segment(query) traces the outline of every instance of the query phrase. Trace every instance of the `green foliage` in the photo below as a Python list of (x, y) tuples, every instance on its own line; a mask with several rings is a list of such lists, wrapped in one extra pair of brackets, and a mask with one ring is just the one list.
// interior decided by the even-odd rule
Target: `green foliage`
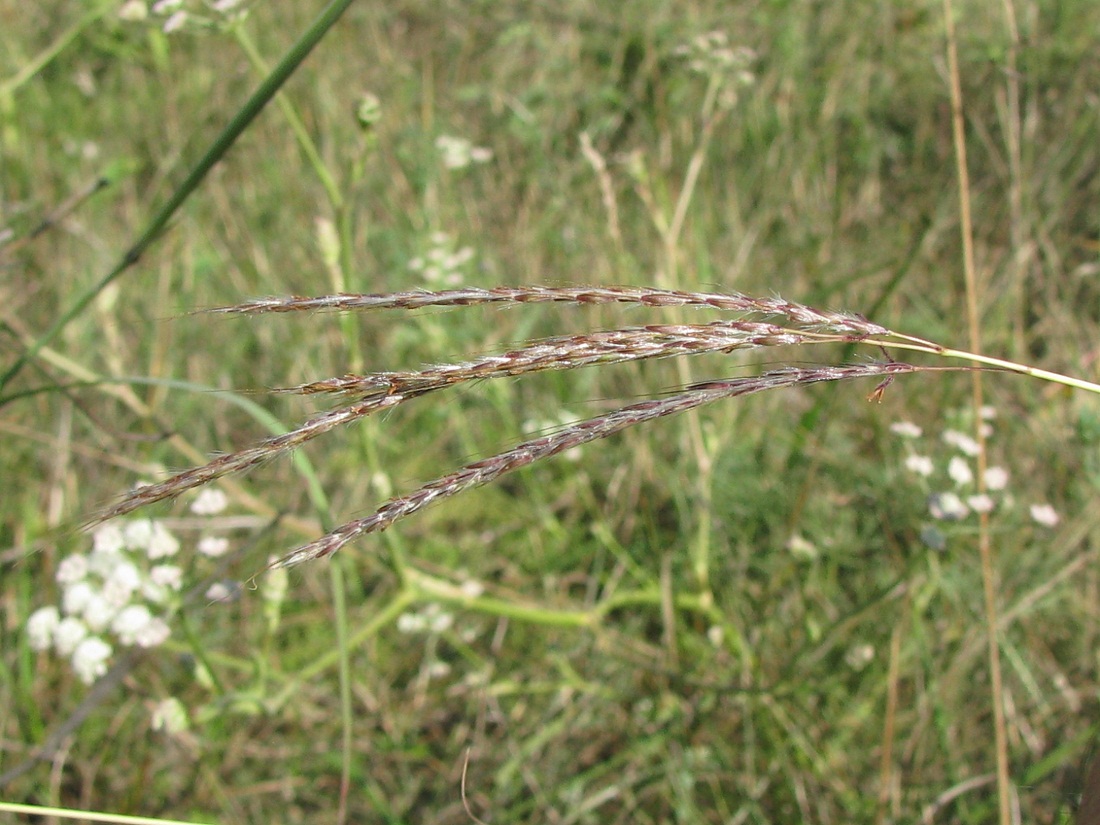
[[(881, 405), (865, 405), (863, 387), (825, 385), (727, 402), (683, 420), (656, 421), (475, 491), (346, 548), (334, 561), (292, 570), (284, 602), (244, 586), (232, 602), (212, 602), (196, 580), (170, 644), (123, 660), (94, 700), (62, 661), (29, 650), (23, 624), (36, 607), (56, 601), (59, 562), (89, 543), (72, 528), (131, 485), (304, 421), (321, 403), (261, 392), (352, 371), (418, 368), (569, 331), (687, 320), (687, 312), (608, 307), (475, 308), (403, 315), (218, 317), (189, 312), (266, 295), (431, 288), (419, 266), (438, 232), (474, 255), (459, 273), (467, 285), (594, 283), (730, 290), (861, 312), (900, 331), (961, 345), (963, 320), (956, 195), (938, 5), (833, 2), (563, 4), (399, 2), (353, 5), (267, 108), (201, 180), (191, 172), (313, 17), (300, 3), (254, 3), (245, 17), (163, 34), (164, 16), (124, 22), (113, 5), (23, 4), (0, 14), (0, 231), (4, 337), (2, 553), (2, 776), (75, 717), (72, 742), (0, 787), (5, 799), (206, 821), (468, 822), (458, 788), (468, 746), (467, 800), (474, 815), (500, 822), (987, 822), (997, 802), (992, 784), (962, 784), (993, 770), (981, 592), (972, 523), (936, 524), (946, 547), (929, 548), (927, 494), (887, 425), (905, 418), (937, 433), (965, 399), (965, 383), (952, 374), (899, 377)], [(994, 7), (969, 8), (959, 19), (986, 351), (1073, 375), (1094, 376), (1098, 335), (1095, 87), (1100, 6), (1040, 1), (1023, 14), (1016, 78), (1005, 70), (1012, 44)], [(996, 374), (986, 384), (1000, 415), (993, 461), (1008, 468), (1018, 509), (994, 512), (1012, 768), (1025, 821), (1054, 821), (1071, 807), (1097, 701), (1097, 415), (1094, 401)], [(543, 429), (695, 381), (747, 372), (764, 359), (732, 354), (537, 376), (452, 389), (310, 443), (298, 464), (281, 458), (229, 483), (234, 551), (217, 576), (246, 581), (276, 556), (392, 495)], [(716, 29), (756, 51), (755, 82), (724, 109), (715, 77), (692, 71), (679, 48)], [(449, 134), (491, 151), (490, 161), (447, 169), (436, 142)], [(150, 733), (150, 708), (173, 696), (191, 713), (187, 731)], [(134, 265), (104, 279), (175, 198), (183, 204)], [(849, 352), (769, 349), (768, 362), (835, 361)], [(1051, 502), (1064, 522), (1046, 531), (1023, 516), (1028, 501)], [(58, 206), (101, 176), (111, 181), (29, 237)], [(365, 129), (356, 116), (366, 92), (378, 96), (377, 118)], [(179, 520), (188, 542), (186, 502), (149, 514)], [(1020, 120), (1004, 104), (1008, 80), (1019, 80)], [(668, 230), (685, 190), (683, 231)], [(582, 131), (607, 170), (580, 149)], [(243, 405), (201, 388), (242, 394)]]

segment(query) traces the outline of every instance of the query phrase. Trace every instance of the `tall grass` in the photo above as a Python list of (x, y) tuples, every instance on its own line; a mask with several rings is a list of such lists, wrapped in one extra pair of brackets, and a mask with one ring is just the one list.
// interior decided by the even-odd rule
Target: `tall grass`
[[(3, 223), (20, 240), (50, 215), (49, 231), (5, 246), (5, 449), (4, 673), (5, 799), (193, 820), (380, 821), (746, 822), (949, 821), (1067, 821), (1095, 729), (1097, 418), (1088, 380), (1095, 377), (1095, 124), (1082, 115), (1097, 77), (1092, 3), (959, 9), (957, 73), (947, 71), (943, 14), (923, 6), (655, 4), (610, 10), (352, 5), (283, 89), (286, 97), (213, 155), (204, 153), (316, 14), (298, 4), (263, 4), (225, 27), (164, 36), (161, 18), (126, 23), (111, 9), (43, 25), (47, 9), (17, 8), (4, 28)], [(229, 494), (234, 555), (193, 575), (244, 579), (297, 546), (289, 584), (213, 603), (198, 579), (166, 646), (121, 658), (90, 691), (59, 661), (28, 649), (24, 619), (57, 596), (56, 570), (89, 539), (73, 529), (90, 515), (158, 518), (192, 547), (211, 523), (155, 503), (212, 482)], [(979, 427), (984, 404), (996, 408), (987, 463), (1008, 468), (1010, 490), (987, 519), (933, 520), (949, 484), (905, 471), (906, 447), (889, 425), (914, 420), (928, 433)], [(491, 151), (492, 160), (458, 168), (442, 162), (436, 139), (450, 134)], [(150, 733), (150, 708), (172, 696), (188, 711), (186, 730)], [(956, 168), (948, 79), (957, 76), (969, 159)], [(1052, 530), (1029, 521), (1024, 502), (1050, 502), (1064, 519)], [(959, 235), (959, 167), (967, 169), (974, 227)], [(954, 370), (987, 369), (977, 406)], [(991, 697), (987, 639), (1002, 659), (1002, 689)], [(983, 343), (961, 347), (967, 296)], [(972, 287), (961, 285), (962, 239), (973, 239)], [(950, 451), (929, 435), (918, 449), (945, 464)], [(995, 550), (996, 567), (975, 565), (981, 541)], [(101, 177), (89, 199), (54, 208)], [(417, 312), (353, 314), (369, 305)], [(244, 317), (190, 312), (221, 305)]]

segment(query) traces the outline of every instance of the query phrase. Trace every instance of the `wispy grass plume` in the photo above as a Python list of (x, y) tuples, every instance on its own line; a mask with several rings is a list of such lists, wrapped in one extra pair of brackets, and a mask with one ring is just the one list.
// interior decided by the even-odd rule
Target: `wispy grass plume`
[[(833, 343), (891, 346), (975, 362), (1069, 383), (1071, 379), (1045, 374), (1028, 367), (955, 350), (895, 332), (856, 315), (822, 310), (778, 298), (633, 287), (533, 287), (461, 288), (461, 289), (260, 299), (214, 310), (221, 313), (251, 314), (318, 310), (409, 309), (496, 304), (564, 303), (585, 304), (625, 303), (650, 307), (691, 306), (739, 313), (740, 318), (700, 324), (672, 324), (629, 327), (542, 339), (499, 354), (411, 371), (391, 371), (323, 379), (277, 391), (304, 394), (326, 393), (354, 399), (342, 406), (316, 415), (294, 429), (133, 491), (93, 518), (95, 524), (253, 467), (341, 426), (430, 393), (467, 382), (639, 360), (770, 347)], [(349, 522), (283, 557), (276, 566), (287, 566), (330, 555), (359, 535), (382, 530), (434, 502), (490, 482), (511, 471), (644, 422), (690, 410), (715, 401), (770, 390), (829, 381), (876, 377), (882, 380), (870, 397), (878, 398), (895, 375), (929, 369), (888, 359), (859, 365), (783, 367), (748, 377), (694, 384), (667, 397), (640, 402), (568, 426), (442, 476), (408, 494), (391, 499), (368, 517)], [(1081, 381), (1071, 384), (1097, 390)]]

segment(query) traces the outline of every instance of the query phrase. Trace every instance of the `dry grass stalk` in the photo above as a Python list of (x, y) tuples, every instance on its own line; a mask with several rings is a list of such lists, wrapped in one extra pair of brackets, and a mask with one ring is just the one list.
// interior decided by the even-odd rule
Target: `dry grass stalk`
[[(501, 287), (492, 289), (466, 288), (433, 292), (413, 291), (374, 295), (334, 295), (315, 298), (270, 298), (216, 310), (243, 314), (313, 310), (448, 307), (490, 303), (517, 304), (555, 302), (581, 304), (632, 303), (650, 307), (697, 306), (778, 319), (784, 324), (742, 319), (699, 324), (651, 325), (548, 338), (496, 355), (414, 371), (395, 371), (320, 380), (281, 391), (300, 393), (333, 393), (356, 398), (345, 406), (315, 415), (293, 430), (217, 458), (158, 483), (140, 487), (94, 517), (92, 524), (122, 515), (249, 468), (299, 446), (342, 425), (440, 389), (468, 381), (637, 360), (762, 347), (824, 343), (881, 342), (886, 339), (907, 339), (855, 315), (823, 311), (777, 298), (626, 287)], [(648, 420), (689, 410), (717, 400), (802, 384), (875, 376), (887, 379), (871, 396), (879, 394), (892, 376), (919, 368), (889, 361), (855, 366), (778, 369), (751, 377), (696, 384), (663, 399), (644, 401), (570, 426), (438, 478), (406, 496), (394, 498), (369, 517), (351, 522), (288, 555), (277, 564), (284, 566), (330, 555), (357, 535), (379, 531), (435, 501), (491, 481), (510, 471)]]
[(314, 416), (290, 432), (264, 440), (242, 450), (220, 456), (206, 464), (182, 472), (162, 482), (141, 486), (97, 516), (92, 523), (99, 523), (212, 482), (224, 476), (240, 472), (297, 447), (340, 426), (426, 394), (462, 382), (542, 371), (572, 369), (589, 365), (768, 346), (860, 340), (863, 336), (844, 336), (789, 330), (775, 325), (752, 322), (735, 321), (701, 325), (670, 325), (592, 333), (551, 339), (496, 356), (490, 356), (473, 361), (431, 367), (420, 371), (388, 372), (323, 380), (283, 390), (282, 392), (360, 394), (358, 402)]
[(382, 294), (343, 294), (315, 297), (277, 297), (261, 299), (211, 310), (218, 313), (251, 314), (316, 310), (407, 309), (466, 306), (493, 303), (503, 304), (564, 303), (586, 304), (631, 303), (653, 308), (690, 306), (784, 318), (790, 324), (843, 334), (866, 335), (888, 335), (889, 330), (857, 316), (845, 313), (824, 311), (778, 298), (761, 298), (735, 293), (705, 293), (643, 287), (561, 287), (521, 286), (523, 287), (465, 288), (436, 291), (417, 290)]
[(417, 371), (381, 372), (363, 376), (351, 375), (304, 384), (278, 391), (307, 394), (318, 393), (356, 394), (382, 392), (405, 395), (437, 389), (457, 383), (485, 378), (512, 377), (533, 372), (571, 369), (599, 364), (604, 365), (629, 361), (764, 347), (861, 340), (864, 336), (842, 335), (796, 330), (768, 323), (741, 321), (720, 321), (702, 325), (654, 325), (549, 338), (499, 355), (491, 355), (470, 361), (436, 366)]

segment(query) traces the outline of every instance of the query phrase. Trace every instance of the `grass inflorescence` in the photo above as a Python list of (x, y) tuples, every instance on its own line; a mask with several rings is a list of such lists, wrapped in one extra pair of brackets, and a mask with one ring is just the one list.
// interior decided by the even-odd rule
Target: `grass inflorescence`
[[(267, 299), (232, 306), (217, 311), (246, 314), (324, 309), (415, 308), (431, 306), (464, 306), (480, 303), (635, 303), (651, 307), (692, 306), (778, 317), (788, 326), (741, 319), (703, 324), (651, 325), (544, 339), (498, 355), (414, 371), (377, 373), (316, 381), (283, 391), (305, 394), (332, 393), (354, 397), (346, 406), (317, 415), (290, 431), (153, 484), (142, 485), (96, 517), (96, 522), (108, 520), (253, 466), (340, 426), (405, 402), (463, 382), (655, 358), (814, 343), (855, 343), (877, 336), (880, 344), (892, 335), (889, 330), (854, 316), (820, 311), (783, 300), (645, 288), (586, 287), (551, 288), (533, 287), (406, 292), (387, 295), (343, 295), (314, 298)], [(515, 469), (649, 420), (689, 410), (717, 400), (780, 387), (857, 377), (894, 375), (914, 368), (890, 363), (838, 368), (781, 369), (750, 378), (694, 385), (664, 399), (632, 405), (567, 427), (429, 483), (411, 495), (390, 501), (373, 517), (342, 526), (319, 541), (288, 556), (285, 563), (329, 555), (356, 535), (380, 530), (430, 502), (488, 482)]]
[[(650, 325), (543, 339), (505, 353), (413, 371), (349, 375), (306, 383), (281, 392), (304, 394), (331, 393), (354, 398), (344, 406), (315, 416), (294, 429), (155, 483), (142, 485), (96, 516), (93, 525), (123, 515), (247, 469), (341, 426), (444, 388), (471, 381), (640, 360), (756, 348), (813, 344), (870, 344), (882, 348), (892, 343), (942, 354), (969, 355), (895, 332), (855, 315), (824, 311), (776, 298), (760, 298), (739, 294), (696, 293), (654, 288), (533, 286), (328, 296), (260, 299), (222, 308), (214, 312), (246, 315), (324, 310), (406, 309), (516, 303), (637, 304), (649, 307), (703, 307), (780, 319), (785, 325), (743, 319), (702, 324)], [(885, 379), (871, 396), (879, 400), (891, 378), (923, 368), (891, 360), (861, 365), (779, 368), (753, 377), (696, 383), (662, 399), (642, 402), (575, 423), (430, 481), (411, 493), (391, 499), (370, 516), (339, 525), (324, 536), (285, 555), (276, 564), (284, 567), (329, 556), (360, 535), (381, 531), (430, 504), (493, 481), (507, 473), (650, 420), (684, 412), (720, 400), (781, 388), (868, 377)], [(1049, 377), (1099, 392), (1100, 387), (1061, 376)], [(1035, 375), (1033, 367), (1007, 365)]]
[(1069, 822), (1095, 737), (1100, 420), (1095, 408), (1097, 131), (1091, 112), (1100, 6), (1047, 1), (940, 9), (912, 4), (639, 4), (624, 8), (330, 3), (321, 11), (297, 3), (126, 2), (79, 9), (20, 4), (0, 33), (0, 284), (3, 561), (0, 793), (24, 810), (93, 809), (198, 821), (823, 822)]

